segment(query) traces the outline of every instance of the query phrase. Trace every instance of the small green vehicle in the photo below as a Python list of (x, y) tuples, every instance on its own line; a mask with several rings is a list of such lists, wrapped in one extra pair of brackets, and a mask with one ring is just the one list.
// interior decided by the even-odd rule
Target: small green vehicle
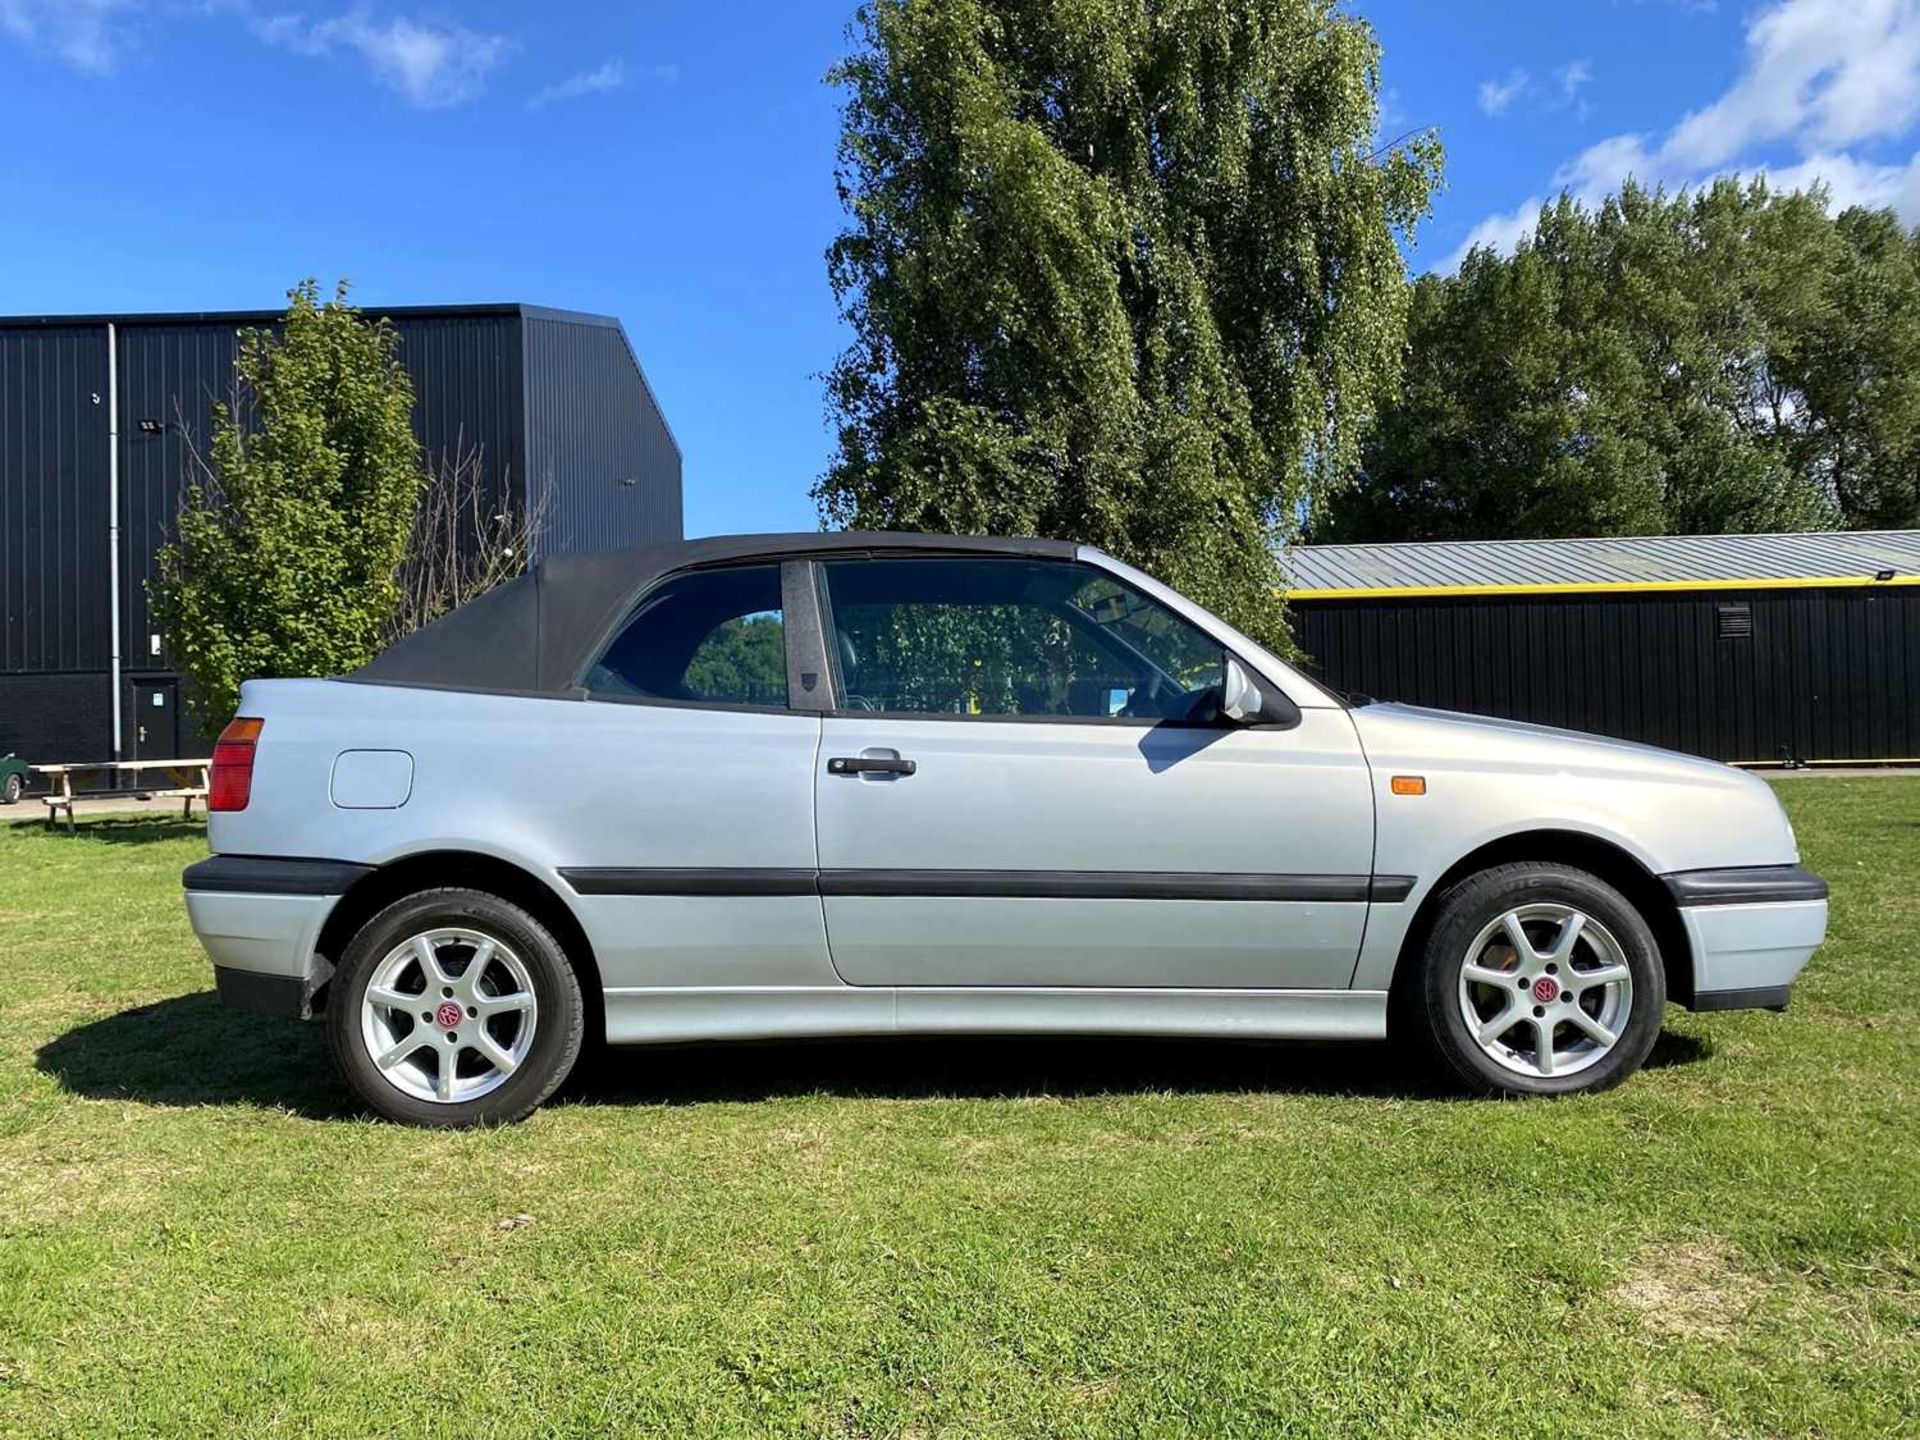
[(0, 804), (9, 805), (17, 804), (25, 792), (31, 767), (11, 753), (0, 757)]

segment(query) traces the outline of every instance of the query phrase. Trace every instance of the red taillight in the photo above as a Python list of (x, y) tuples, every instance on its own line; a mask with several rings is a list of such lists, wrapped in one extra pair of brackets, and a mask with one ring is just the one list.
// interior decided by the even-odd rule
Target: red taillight
[(209, 811), (240, 811), (246, 808), (250, 800), (251, 784), (257, 741), (263, 727), (262, 719), (236, 716), (222, 732), (214, 747), (211, 760), (207, 806)]

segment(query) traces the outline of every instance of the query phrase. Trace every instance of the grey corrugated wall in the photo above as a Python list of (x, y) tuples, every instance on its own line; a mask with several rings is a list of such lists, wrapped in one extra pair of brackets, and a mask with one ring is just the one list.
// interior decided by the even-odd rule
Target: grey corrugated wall
[[(107, 593), (94, 579), (105, 574), (108, 548), (106, 366), (105, 325), (0, 330), (0, 672), (39, 674), (101, 669), (107, 664)], [(0, 733), (0, 754), (11, 748), (6, 733)]]
[[(169, 535), (181, 488), (194, 472), (192, 450), (205, 450), (214, 427), (214, 406), (231, 401), (240, 322), (229, 320), (135, 320), (119, 323), (122, 479), (123, 647), (129, 673), (168, 668), (164, 639), (157, 654), (146, 586), (153, 579), (155, 554)], [(412, 419), (430, 473), (455, 456), (471, 453), (499, 487), (518, 482), (524, 448), (520, 401), (522, 378), (517, 314), (506, 312), (396, 318), (400, 359), (412, 380), (417, 401)], [(141, 431), (142, 420), (165, 426), (158, 435)], [(105, 665), (105, 639), (98, 664)]]
[(682, 536), (681, 453), (621, 328), (615, 323), (529, 309), (525, 319), (527, 393), (526, 400), (530, 502), (544, 502), (541, 550), (550, 554), (582, 553), (678, 539)]
[[(1920, 588), (1742, 588), (1708, 591), (1296, 601), (1291, 610), (1295, 633), (1319, 674), (1339, 689), (1445, 709), (1492, 715), (1608, 735), (1730, 761), (1887, 761), (1920, 759)], [(1751, 622), (1742, 628), (1722, 625), (1727, 606)]]
[[(121, 595), (123, 655), (128, 672), (165, 670), (168, 659), (152, 649), (153, 628), (145, 585), (155, 576), (155, 552), (170, 532), (181, 488), (193, 472), (191, 450), (206, 451), (213, 427), (213, 406), (230, 401), (238, 327), (201, 323), (122, 324), (118, 329), (121, 456)], [(142, 420), (165, 426), (160, 434), (141, 432)]]
[[(477, 453), (495, 487), (520, 489), (538, 469), (551, 489), (548, 550), (594, 550), (680, 537), (680, 455), (616, 321), (502, 305), (392, 312), (417, 401), (413, 420), (431, 470), (460, 453)], [(104, 758), (110, 749), (107, 493), (107, 325), (112, 316), (0, 321), (0, 749), (47, 761)], [(207, 446), (215, 404), (230, 398), (238, 329), (274, 324), (272, 313), (235, 313), (119, 318), (121, 517), (120, 579), (125, 708), (133, 677), (171, 674), (164, 644), (156, 655), (146, 589), (192, 464), (190, 448)]]

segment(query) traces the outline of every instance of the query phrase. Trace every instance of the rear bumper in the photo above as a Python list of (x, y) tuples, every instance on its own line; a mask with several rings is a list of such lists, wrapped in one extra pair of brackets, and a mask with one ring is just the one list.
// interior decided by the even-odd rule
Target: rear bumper
[(217, 856), (189, 868), (183, 876), (189, 921), (215, 968), (216, 985), (223, 1001), (254, 1012), (311, 1018), (315, 995), (332, 975), (332, 963), (315, 949), (322, 929), (339, 896), (367, 868), (330, 861), (253, 857)]
[(1827, 886), (1821, 878), (1799, 866), (1773, 867), (1682, 872), (1662, 877), (1676, 900), (1693, 956), (1693, 992), (1688, 1008), (1699, 1011), (1757, 1008), (1784, 1010), (1789, 1002), (1793, 983), (1825, 937), (1828, 917)]
[(233, 1008), (254, 1013), (299, 1019), (310, 1018), (312, 994), (304, 977), (279, 975), (235, 969), (217, 965), (214, 969), (217, 992), (222, 1002)]

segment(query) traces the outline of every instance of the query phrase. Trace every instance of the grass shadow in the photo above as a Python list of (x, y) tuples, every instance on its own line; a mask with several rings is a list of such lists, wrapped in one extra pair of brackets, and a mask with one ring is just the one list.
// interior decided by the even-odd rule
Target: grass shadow
[(1716, 1050), (1710, 1038), (1666, 1028), (1661, 1032), (1643, 1065), (1648, 1069), (1661, 1069), (1702, 1062), (1712, 1057)]
[[(64, 817), (57, 819), (50, 833), (75, 844), (141, 845), (188, 838), (204, 838), (207, 830), (205, 819), (185, 820), (177, 814), (167, 814), (81, 817), (71, 835), (67, 833)], [(9, 827), (17, 831), (49, 829), (43, 819), (23, 819), (9, 822)]]
[(70, 1092), (89, 1098), (127, 1100), (179, 1107), (242, 1104), (284, 1109), (312, 1118), (333, 1118), (357, 1113), (355, 1102), (336, 1077), (320, 1026), (243, 1014), (223, 1004), (212, 990), (144, 1005), (73, 1028), (44, 1045), (36, 1054), (36, 1067)]
[[(1006, 1099), (1178, 1092), (1284, 1092), (1402, 1098), (1445, 1095), (1384, 1044), (1300, 1044), (1093, 1037), (888, 1037), (781, 1043), (720, 1043), (641, 1048), (591, 1047), (561, 1093), (565, 1101), (600, 1105), (688, 1105), (818, 1094), (890, 1099)], [(36, 1067), (74, 1095), (183, 1107), (244, 1104), (280, 1109), (318, 1120), (360, 1114), (356, 1102), (335, 1075), (320, 1025), (251, 1016), (227, 1007), (210, 991), (144, 1005), (75, 1027), (44, 1045), (36, 1054)]]
[[(630, 1048), (591, 1047), (559, 1095), (568, 1103), (617, 1106), (735, 1103), (819, 1094), (850, 1098), (998, 1100), (1196, 1093), (1300, 1094), (1377, 1099), (1450, 1099), (1459, 1095), (1430, 1077), (1401, 1047), (1376, 1042), (1321, 1043), (1064, 1036), (904, 1036), (772, 1043), (720, 1043)], [(251, 1016), (226, 1007), (209, 991), (142, 1006), (73, 1028), (37, 1051), (36, 1066), (75, 1095), (181, 1107), (245, 1104), (286, 1110), (315, 1120), (363, 1113), (335, 1074), (320, 1025)], [(1663, 1068), (1703, 1061), (1714, 1053), (1710, 1039), (1664, 1031), (1646, 1064)]]
[(1380, 1043), (1321, 1043), (1088, 1036), (902, 1036), (761, 1043), (696, 1044), (629, 1050), (601, 1047), (587, 1058), (560, 1095), (569, 1103), (694, 1105), (824, 1094), (849, 1098), (1002, 1100), (1166, 1093), (1292, 1093), (1379, 1098), (1445, 1098), (1449, 1095), (1394, 1048)]

